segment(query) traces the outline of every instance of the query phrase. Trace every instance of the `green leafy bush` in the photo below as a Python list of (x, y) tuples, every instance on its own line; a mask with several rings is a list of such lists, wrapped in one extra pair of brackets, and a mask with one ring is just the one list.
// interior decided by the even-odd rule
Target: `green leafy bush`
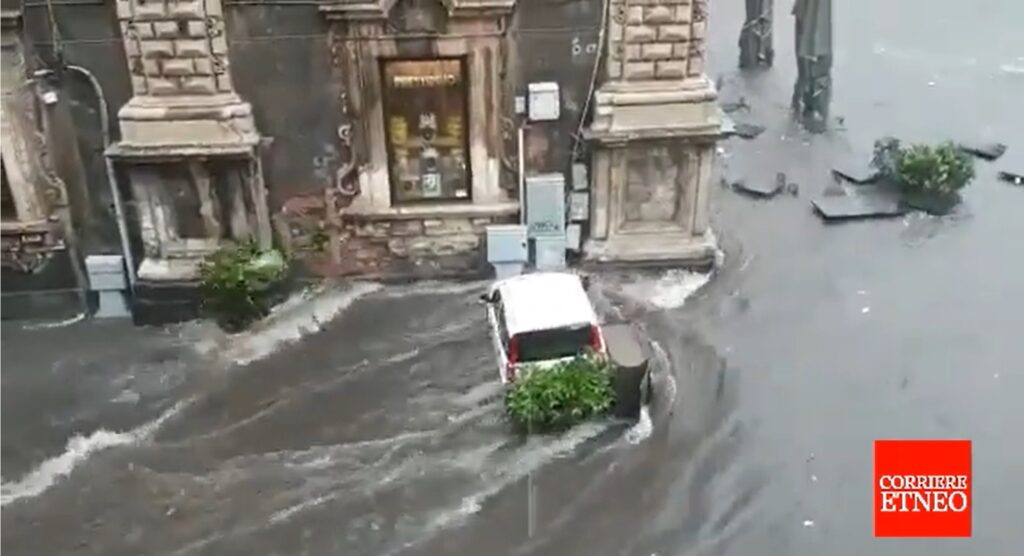
[(917, 144), (905, 147), (895, 138), (886, 138), (875, 142), (873, 164), (880, 172), (882, 176), (897, 184), (906, 194), (915, 195), (923, 194), (942, 196), (953, 196), (973, 179), (975, 175), (973, 159), (954, 144), (949, 142), (934, 146)]
[(607, 412), (613, 405), (615, 398), (609, 366), (605, 361), (591, 356), (580, 356), (545, 369), (535, 368), (527, 370), (511, 387), (506, 397), (506, 413), (515, 428), (523, 432), (547, 432), (565, 429), (587, 419)]
[(242, 329), (269, 313), (273, 288), (281, 282), (287, 272), (287, 264), (282, 254), (275, 249), (261, 250), (253, 241), (236, 245), (227, 246), (208, 256), (200, 264), (200, 290), (203, 309), (214, 317), (222, 328), (234, 332)]

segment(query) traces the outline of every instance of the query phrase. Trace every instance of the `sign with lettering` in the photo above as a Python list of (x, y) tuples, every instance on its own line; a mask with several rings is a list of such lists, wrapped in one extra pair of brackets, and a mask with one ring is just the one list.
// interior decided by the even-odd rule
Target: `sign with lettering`
[(394, 75), (392, 78), (392, 85), (397, 88), (415, 88), (442, 87), (453, 86), (459, 84), (459, 75), (454, 73), (442, 73), (438, 74), (418, 75)]

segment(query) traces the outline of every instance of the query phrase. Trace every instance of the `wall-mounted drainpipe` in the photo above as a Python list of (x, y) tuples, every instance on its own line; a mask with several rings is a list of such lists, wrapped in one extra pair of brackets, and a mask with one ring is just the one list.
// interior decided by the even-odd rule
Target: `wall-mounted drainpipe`
[[(127, 225), (123, 205), (112, 159), (104, 153), (104, 159), (109, 187), (113, 200), (116, 220), (124, 259), (127, 270), (129, 288), (133, 294), (136, 281), (136, 270), (130, 246)], [(93, 88), (98, 101), (104, 150), (110, 147), (111, 140), (108, 107), (102, 88), (94, 75), (84, 67), (73, 65), (66, 65), (66, 69), (77, 72), (85, 77)]]
[(524, 225), (526, 221), (525, 178), (524, 143), (524, 125), (521, 124), (518, 128), (517, 142), (518, 160), (518, 195), (520, 207), (520, 216), (519, 221), (520, 225)]

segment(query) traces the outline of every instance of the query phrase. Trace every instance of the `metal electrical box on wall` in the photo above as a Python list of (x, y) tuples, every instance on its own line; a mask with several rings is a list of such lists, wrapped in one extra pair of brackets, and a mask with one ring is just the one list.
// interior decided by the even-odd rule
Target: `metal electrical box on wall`
[(546, 271), (555, 271), (564, 269), (566, 265), (566, 239), (563, 234), (562, 236), (538, 236), (533, 239), (534, 245), (534, 265), (537, 270)]
[(566, 215), (565, 196), (565, 180), (562, 174), (543, 174), (526, 177), (526, 222), (531, 239), (538, 236), (562, 236), (565, 232), (565, 219)]
[(528, 84), (528, 116), (530, 121), (550, 121), (557, 120), (560, 115), (560, 109), (559, 86), (557, 82), (539, 82)]
[(488, 262), (494, 270), (496, 279), (504, 279), (521, 274), (529, 258), (529, 250), (526, 225), (490, 225), (486, 227), (487, 257)]
[(490, 225), (486, 227), (487, 259), (489, 263), (503, 263), (514, 262), (525, 263), (528, 259), (528, 250), (527, 231), (525, 226), (517, 225)]

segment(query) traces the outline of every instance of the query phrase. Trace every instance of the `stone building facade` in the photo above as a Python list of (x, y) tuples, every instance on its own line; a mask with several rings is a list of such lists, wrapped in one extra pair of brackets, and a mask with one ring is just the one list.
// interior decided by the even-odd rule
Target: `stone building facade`
[(159, 321), (169, 314), (183, 319), (193, 315), (198, 307), (195, 288), (200, 260), (229, 242), (254, 240), (266, 249), (272, 246), (271, 226), (262, 169), (261, 142), (250, 104), (240, 99), (232, 84), (221, 0), (118, 0), (117, 9), (134, 96), (117, 112), (122, 138), (106, 152), (124, 168), (134, 197), (143, 253), (135, 289), (136, 317), (141, 321)]
[(23, 12), (20, 5), (7, 3), (2, 8), (0, 87), (3, 93), (0, 103), (0, 157), (2, 161), (2, 187), (3, 211), (0, 223), (0, 263), (3, 275), (3, 317), (48, 316), (64, 312), (60, 305), (68, 305), (73, 310), (81, 310), (84, 299), (79, 239), (74, 226), (88, 226), (90, 214), (83, 210), (88, 194), (82, 188), (80, 157), (75, 144), (68, 140), (68, 99), (56, 92), (53, 74), (31, 66), (35, 53), (31, 40), (25, 33)]
[(708, 225), (708, 200), (711, 170), (720, 127), (714, 86), (704, 72), (707, 24), (707, 0), (612, 0), (608, 28), (606, 79), (595, 95), (596, 107), (587, 136), (595, 143), (592, 152), (592, 219), (586, 257), (591, 261), (609, 263), (667, 263), (706, 266), (712, 263), (716, 246)]
[(5, 266), (30, 271), (38, 267), (47, 256), (48, 249), (56, 244), (59, 230), (49, 218), (54, 207), (52, 202), (64, 197), (63, 191), (47, 189), (43, 165), (45, 149), (35, 102), (36, 96), (35, 84), (30, 80), (27, 70), (26, 48), (21, 35), (21, 10), (4, 10), (2, 14), (2, 67), (0, 71), (0, 86), (2, 90), (2, 104), (0, 108), (0, 133), (2, 139), (3, 203), (3, 262)]
[(330, 192), (330, 210), (339, 214), (331, 226), (331, 249), (321, 260), (330, 273), (417, 277), (456, 275), (486, 271), (482, 240), (486, 225), (514, 220), (519, 210), (512, 179), (500, 169), (505, 152), (502, 118), (509, 93), (501, 78), (510, 45), (502, 31), (515, 8), (515, 0), (379, 0), (362, 3), (328, 2), (320, 8), (329, 25), (333, 75), (340, 85), (338, 137), (348, 157), (336, 174), (334, 191)]
[[(600, 262), (636, 248), (684, 239), (689, 251), (670, 255), (684, 259), (705, 255), (706, 190), (696, 185), (705, 179), (714, 143), (713, 88), (703, 74), (704, 1), (692, 0), (322, 0), (313, 2), (217, 0), (118, 0), (112, 3), (84, 2), (25, 5), (23, 31), (38, 50), (26, 72), (51, 71), (62, 99), (68, 99), (71, 127), (66, 134), (76, 145), (85, 193), (80, 203), (69, 184), (69, 206), (83, 214), (71, 231), (88, 235), (90, 221), (101, 227), (114, 220), (108, 189), (122, 192), (137, 280), (134, 290), (136, 312), (154, 313), (161, 299), (177, 319), (194, 315), (196, 266), (203, 256), (223, 245), (247, 239), (284, 248), (301, 271), (314, 276), (433, 277), (486, 273), (484, 232), (487, 225), (519, 219), (517, 136), (522, 129), (524, 175), (561, 173), (570, 181), (572, 163), (588, 163), (592, 184), (574, 184), (591, 191), (588, 257)], [(530, 121), (523, 113), (529, 83), (557, 83), (560, 115), (548, 121)], [(94, 73), (113, 125), (106, 145), (96, 116), (103, 104), (81, 80), (61, 70), (73, 64)], [(90, 235), (81, 255), (124, 251), (110, 225)], [(20, 0), (2, 0), (6, 9)]]

